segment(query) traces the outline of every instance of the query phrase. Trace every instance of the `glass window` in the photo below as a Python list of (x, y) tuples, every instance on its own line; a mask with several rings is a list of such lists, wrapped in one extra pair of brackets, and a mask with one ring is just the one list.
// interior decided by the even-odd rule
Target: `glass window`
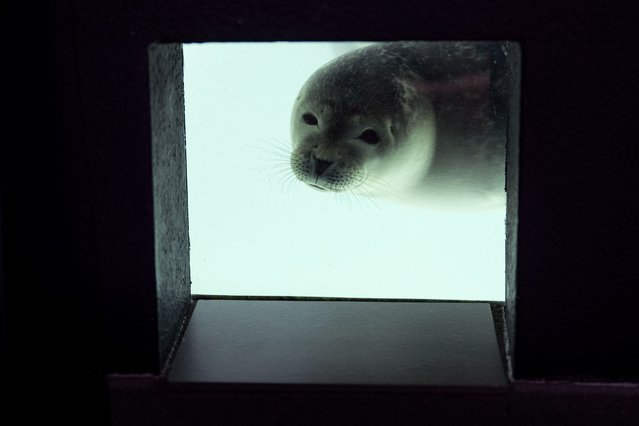
[(192, 294), (474, 300), (504, 301), (505, 247), (505, 196), (504, 189), (506, 130), (506, 52), (501, 42), (331, 43), (274, 42), (184, 44), (191, 278)]

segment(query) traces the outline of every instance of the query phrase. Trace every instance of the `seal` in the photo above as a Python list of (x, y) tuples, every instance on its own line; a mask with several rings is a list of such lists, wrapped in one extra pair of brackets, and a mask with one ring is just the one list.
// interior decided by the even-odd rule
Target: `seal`
[(302, 87), (294, 103), (291, 121), (292, 151), (289, 162), (296, 178), (317, 190), (358, 194), (416, 204), (459, 208), (503, 205), (505, 198), (504, 190), (506, 126), (506, 110), (503, 69), (497, 69), (504, 61), (504, 54), (495, 42), (390, 42), (375, 44), (349, 52), (335, 59), (314, 72)]

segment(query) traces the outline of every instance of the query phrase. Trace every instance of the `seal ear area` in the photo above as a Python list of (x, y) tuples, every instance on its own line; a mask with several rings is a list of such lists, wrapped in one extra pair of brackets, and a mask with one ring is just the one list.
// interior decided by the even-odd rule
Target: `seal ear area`
[(378, 144), (381, 139), (379, 135), (375, 130), (371, 128), (366, 128), (368, 129), (363, 130), (357, 138), (358, 139), (370, 145), (374, 145)]

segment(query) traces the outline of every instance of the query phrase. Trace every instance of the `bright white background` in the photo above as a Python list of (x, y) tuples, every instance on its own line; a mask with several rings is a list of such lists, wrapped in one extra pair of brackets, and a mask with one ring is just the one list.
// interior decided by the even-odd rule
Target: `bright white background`
[(364, 198), (352, 198), (314, 191), (294, 179), (288, 168), (290, 111), (297, 92), (311, 73), (336, 55), (354, 47), (354, 43), (216, 43), (184, 45), (191, 274), (193, 294), (449, 299), (454, 300), (504, 300), (504, 211), (473, 213), (453, 213), (406, 207)]

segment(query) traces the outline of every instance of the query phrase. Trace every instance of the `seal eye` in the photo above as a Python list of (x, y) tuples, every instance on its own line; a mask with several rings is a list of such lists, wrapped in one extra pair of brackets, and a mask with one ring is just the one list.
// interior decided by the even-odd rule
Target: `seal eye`
[(380, 140), (380, 138), (376, 131), (372, 129), (365, 129), (357, 138), (369, 144), (377, 144)]
[(316, 125), (318, 124), (318, 120), (316, 116), (311, 113), (304, 113), (302, 116), (302, 120), (308, 125)]

